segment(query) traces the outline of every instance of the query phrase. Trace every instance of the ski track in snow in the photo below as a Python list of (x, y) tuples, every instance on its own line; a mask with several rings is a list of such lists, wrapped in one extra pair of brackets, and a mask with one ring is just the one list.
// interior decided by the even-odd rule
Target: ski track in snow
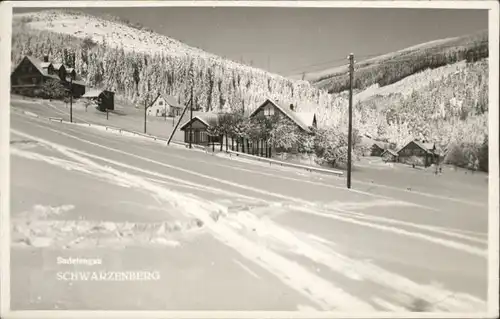
[[(227, 185), (252, 191), (261, 194), (268, 195), (302, 205), (296, 210), (306, 213), (310, 213), (327, 218), (346, 221), (350, 221), (359, 225), (371, 226), (372, 224), (357, 219), (362, 219), (376, 221), (384, 221), (390, 223), (403, 225), (423, 229), (453, 237), (460, 238), (484, 244), (487, 242), (483, 239), (479, 239), (452, 231), (436, 227), (415, 224), (381, 217), (369, 216), (349, 210), (344, 210), (336, 203), (331, 203), (326, 210), (319, 211), (318, 205), (291, 197), (286, 196), (243, 185), (173, 166), (147, 158), (105, 146), (62, 132), (51, 129), (50, 130), (85, 143), (101, 148), (137, 158), (151, 163), (181, 171), (190, 174), (216, 181)], [(188, 182), (182, 179), (178, 179), (154, 172), (141, 169), (102, 157), (75, 150), (78, 154), (110, 163), (119, 166), (149, 174), (157, 177), (161, 177), (183, 185), (214, 192), (262, 202), (261, 199), (255, 198), (224, 190)], [(487, 257), (487, 251), (479, 249), (475, 247), (425, 235), (382, 225), (375, 225), (372, 227), (394, 233), (424, 240), (481, 256)], [(401, 205), (412, 205), (414, 204), (396, 200), (392, 202)], [(373, 206), (381, 204), (381, 200), (365, 204)], [(350, 218), (342, 218), (342, 216), (336, 216), (332, 213), (343, 215), (348, 214)], [(303, 209), (311, 206), (315, 209)], [(383, 204), (388, 205), (387, 200)], [(349, 202), (344, 204), (349, 206)]]
[[(348, 310), (364, 311), (376, 310), (375, 305), (386, 308), (393, 303), (386, 301), (364, 301), (344, 291), (332, 283), (267, 247), (262, 245), (262, 240), (271, 241), (288, 250), (325, 266), (334, 272), (356, 281), (370, 281), (398, 292), (404, 292), (404, 296), (423, 299), (432, 304), (438, 302), (435, 306), (435, 310), (444, 311), (472, 311), (485, 309), (485, 302), (471, 295), (448, 291), (441, 287), (421, 285), (397, 274), (389, 272), (370, 263), (354, 260), (339, 254), (323, 243), (319, 237), (313, 238), (300, 237), (266, 217), (259, 217), (246, 211), (229, 214), (227, 206), (205, 200), (193, 195), (178, 192), (159, 185), (146, 178), (124, 172), (112, 167), (99, 164), (89, 159), (93, 157), (102, 160), (107, 160), (97, 156), (73, 149), (12, 129), (12, 133), (31, 139), (47, 146), (73, 160), (73, 166), (69, 167), (70, 161), (57, 161), (53, 158), (28, 151), (21, 151), (11, 148), (14, 155), (45, 161), (50, 164), (80, 171), (95, 176), (101, 176), (110, 182), (146, 191), (160, 199), (181, 208), (184, 213), (200, 219), (214, 237), (234, 250), (249, 261), (255, 263), (270, 272), (291, 288), (302, 294), (323, 310), (347, 311)], [(297, 208), (310, 213), (316, 213), (309, 203), (278, 194), (272, 196), (295, 203), (306, 204)], [(255, 190), (250, 187), (195, 173), (195, 174), (241, 188)], [(334, 218), (354, 223), (361, 223), (353, 218), (330, 214)], [(361, 222), (364, 226), (378, 228), (383, 227), (372, 223)], [(131, 169), (127, 164), (111, 161), (116, 165)], [(399, 235), (408, 235), (408, 231), (398, 230)], [(457, 248), (450, 242), (446, 242), (449, 248)], [(135, 169), (144, 173), (155, 173), (139, 169)], [(183, 182), (198, 187), (200, 184)], [(459, 249), (467, 251), (462, 244)], [(245, 197), (240, 194), (236, 193), (237, 197)], [(161, 179), (167, 177), (159, 174)], [(393, 232), (397, 229), (388, 228)], [(436, 243), (443, 244), (439, 239)], [(182, 171), (183, 169), (171, 167)], [(426, 240), (420, 236), (415, 237)]]
[[(457, 243), (448, 240), (432, 237), (422, 234), (382, 225), (376, 225), (355, 219), (342, 217), (337, 213), (348, 214), (352, 214), (352, 211), (344, 210), (338, 207), (333, 207), (328, 210), (323, 210), (319, 212), (320, 208), (318, 204), (288, 196), (233, 182), (178, 167), (109, 147), (105, 146), (82, 139), (69, 134), (50, 129), (50, 130), (85, 143), (118, 153), (140, 159), (154, 164), (173, 169), (186, 173), (218, 182), (227, 185), (267, 196), (272, 196), (291, 203), (300, 204), (295, 209), (302, 212), (339, 220), (348, 221), (360, 225), (370, 226), (374, 228), (412, 237), (417, 238), (469, 253), (485, 257), (487, 256), (487, 250), (481, 249), (464, 244)], [(139, 170), (132, 166), (77, 150), (72, 151), (83, 156), (89, 157), (130, 169)], [(456, 237), (467, 237), (464, 235), (457, 234), (451, 231), (427, 227), (427, 229), (435, 232), (439, 232)], [(143, 172), (157, 176), (162, 174), (140, 169)], [(168, 177), (172, 180), (177, 182), (186, 183), (184, 180)], [(217, 191), (230, 193), (240, 197), (244, 196), (218, 189)], [(372, 220), (377, 219), (381, 220), (384, 218), (378, 217), (373, 217)], [(189, 184), (198, 187), (194, 182)], [(404, 222), (392, 221), (401, 224)], [(404, 203), (399, 200), (398, 203)], [(205, 188), (207, 186), (199, 186)], [(405, 223), (409, 225), (412, 223)], [(421, 226), (416, 227), (425, 228)]]

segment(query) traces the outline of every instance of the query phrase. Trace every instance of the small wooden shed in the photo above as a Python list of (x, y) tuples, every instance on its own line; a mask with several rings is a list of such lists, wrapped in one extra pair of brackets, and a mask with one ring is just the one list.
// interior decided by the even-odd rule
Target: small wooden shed
[(395, 151), (390, 149), (386, 149), (381, 155), (383, 161), (386, 162), (397, 162), (398, 160), (398, 153)]
[(102, 90), (92, 89), (88, 91), (90, 92), (85, 93), (82, 97), (84, 98), (95, 99), (97, 102), (97, 106), (98, 110), (104, 112), (107, 110), (114, 110), (114, 92), (113, 92), (106, 90)]
[[(435, 144), (426, 142), (427, 141), (412, 140), (403, 147), (398, 151), (398, 157), (400, 162), (405, 163), (424, 166), (426, 167), (439, 162), (439, 155), (437, 152)], [(414, 161), (418, 161), (415, 164)]]
[(370, 154), (372, 156), (380, 156), (384, 153), (386, 149), (386, 145), (383, 145), (385, 144), (378, 142), (374, 142), (371, 147)]
[(217, 136), (209, 136), (208, 131), (209, 125), (210, 127), (210, 122), (217, 121), (218, 116), (216, 113), (208, 112), (196, 112), (193, 116), (192, 120), (189, 120), (183, 124), (180, 128), (181, 131), (184, 131), (184, 142), (189, 143), (191, 137), (192, 144), (204, 145), (208, 145), (211, 143), (216, 143), (220, 142), (220, 138)]

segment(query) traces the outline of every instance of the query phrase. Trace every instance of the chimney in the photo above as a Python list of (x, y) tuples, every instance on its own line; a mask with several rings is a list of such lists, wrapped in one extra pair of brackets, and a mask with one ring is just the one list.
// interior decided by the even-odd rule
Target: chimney
[(43, 58), (43, 62), (49, 62), (49, 59), (48, 55), (44, 55)]
[(294, 105), (292, 104), (290, 104), (290, 110), (293, 111), (294, 111)]

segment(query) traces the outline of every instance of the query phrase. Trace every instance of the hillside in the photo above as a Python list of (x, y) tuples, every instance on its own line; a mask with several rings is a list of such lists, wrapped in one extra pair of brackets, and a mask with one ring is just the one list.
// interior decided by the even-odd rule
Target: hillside
[[(62, 62), (66, 59), (65, 50), (75, 52), (75, 61), (69, 61), (91, 86), (106, 88), (116, 91), (118, 97), (139, 106), (144, 105), (143, 101), (159, 92), (171, 94), (187, 101), (193, 86), (194, 106), (201, 110), (243, 109), (247, 112), (251, 111), (267, 97), (297, 103), (299, 110), (316, 112), (319, 126), (334, 126), (346, 132), (348, 99), (346, 91), (331, 94), (319, 87), (323, 83), (341, 83), (346, 75), (339, 73), (335, 77), (321, 80), (315, 83), (293, 80), (255, 68), (230, 61), (125, 21), (115, 18), (103, 19), (76, 12), (60, 11), (44, 11), (13, 16), (12, 63), (16, 64), (28, 53), (40, 58), (48, 52), (53, 60)], [(478, 157), (479, 150), (487, 135), (488, 87), (488, 70), (483, 33), (475, 35), (423, 44), (392, 54), (359, 63), (356, 73), (358, 88), (355, 92), (354, 126), (361, 133), (367, 133), (400, 146), (413, 137), (420, 137), (437, 143), (443, 149), (456, 145), (472, 150), (465, 155), (467, 163), (474, 163)], [(384, 80), (376, 80), (381, 76)]]
[[(315, 88), (305, 81), (293, 81), (272, 73), (228, 60), (143, 28), (139, 28), (117, 18), (104, 19), (82, 13), (65, 10), (48, 10), (43, 12), (18, 14), (14, 15), (13, 42), (13, 64), (19, 62), (23, 55), (29, 53), (39, 57), (48, 51), (54, 60), (62, 61), (64, 48), (69, 46), (76, 55), (75, 66), (92, 86), (103, 86), (114, 90), (133, 102), (138, 102), (146, 91), (168, 92), (184, 99), (189, 95), (187, 79), (191, 73), (198, 83), (196, 91), (196, 104), (200, 109), (215, 110), (227, 104), (243, 104), (250, 109), (260, 102), (263, 96), (289, 99), (299, 104), (322, 98), (322, 102), (328, 100), (328, 94)], [(236, 92), (240, 101), (234, 101)], [(119, 63), (122, 67), (114, 68)]]
[[(437, 40), (417, 45), (395, 52), (379, 56), (356, 63), (355, 68), (355, 81), (354, 86), (358, 89), (364, 89), (373, 85), (378, 84), (382, 86), (391, 84), (401, 80), (408, 76), (429, 68), (435, 68), (465, 60), (472, 62), (488, 57), (488, 32), (487, 30), (474, 34), (460, 37)], [(327, 90), (331, 93), (340, 92), (348, 88), (349, 83), (348, 72), (348, 66), (343, 66), (307, 74), (305, 78), (319, 88)]]

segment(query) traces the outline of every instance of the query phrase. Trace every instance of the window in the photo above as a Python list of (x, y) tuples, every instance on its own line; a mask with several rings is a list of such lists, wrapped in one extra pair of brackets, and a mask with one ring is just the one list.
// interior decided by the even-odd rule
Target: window
[(208, 141), (208, 136), (206, 131), (201, 131), (200, 134), (200, 139), (202, 143), (204, 143)]
[(264, 115), (266, 116), (270, 116), (274, 115), (274, 107), (270, 105), (269, 105), (264, 108)]
[(163, 106), (163, 101), (159, 101), (159, 106)]
[(37, 78), (35, 77), (32, 78), (32, 83), (35, 84), (37, 83)]

